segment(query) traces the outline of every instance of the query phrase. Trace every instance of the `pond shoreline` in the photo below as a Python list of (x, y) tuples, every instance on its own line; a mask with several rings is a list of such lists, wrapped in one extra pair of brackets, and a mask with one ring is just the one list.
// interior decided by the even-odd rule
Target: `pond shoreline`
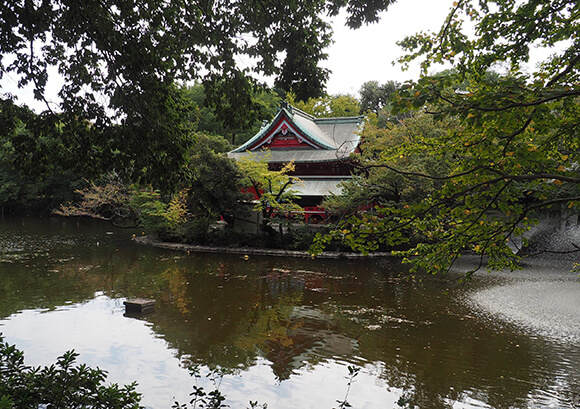
[(207, 253), (223, 253), (249, 255), (305, 258), (334, 259), (338, 259), (342, 258), (349, 259), (376, 258), (393, 258), (394, 256), (389, 252), (379, 252), (363, 255), (359, 253), (349, 252), (323, 252), (317, 255), (313, 255), (305, 251), (243, 247), (230, 247), (206, 246), (166, 242), (158, 240), (150, 236), (133, 237), (134, 241), (140, 244), (161, 248), (179, 251)]

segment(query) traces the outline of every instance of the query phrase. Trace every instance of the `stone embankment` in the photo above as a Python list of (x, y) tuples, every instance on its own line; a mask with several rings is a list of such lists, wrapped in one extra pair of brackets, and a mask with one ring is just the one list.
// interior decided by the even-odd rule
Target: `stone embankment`
[(383, 252), (372, 253), (366, 256), (359, 253), (349, 252), (324, 252), (315, 256), (305, 251), (299, 251), (275, 249), (244, 247), (218, 247), (194, 245), (178, 243), (163, 242), (149, 236), (134, 237), (134, 239), (138, 243), (171, 250), (207, 253), (224, 253), (246, 255), (277, 256), (284, 257), (309, 258), (328, 259), (344, 258), (349, 259), (387, 257), (391, 257), (391, 253)]

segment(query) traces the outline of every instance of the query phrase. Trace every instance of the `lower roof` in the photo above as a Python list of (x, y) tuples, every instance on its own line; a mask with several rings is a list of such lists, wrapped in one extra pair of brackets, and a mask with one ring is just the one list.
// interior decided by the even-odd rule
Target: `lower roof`
[(342, 187), (341, 182), (350, 179), (349, 177), (338, 178), (336, 177), (316, 177), (300, 176), (301, 182), (293, 185), (292, 190), (296, 191), (297, 196), (303, 197), (314, 196), (328, 196), (331, 194), (340, 195), (342, 192)]
[[(273, 150), (254, 151), (251, 155), (255, 155), (256, 161), (266, 157), (269, 163), (287, 163), (293, 159), (296, 163), (305, 163), (330, 162), (348, 159), (353, 150), (354, 149), (336, 150), (291, 150), (271, 149)], [(249, 153), (246, 152), (229, 152), (228, 157), (238, 160)]]

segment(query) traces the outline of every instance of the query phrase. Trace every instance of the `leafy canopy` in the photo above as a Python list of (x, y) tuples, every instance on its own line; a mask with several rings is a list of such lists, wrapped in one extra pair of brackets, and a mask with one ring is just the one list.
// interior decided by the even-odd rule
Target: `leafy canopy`
[[(334, 214), (347, 214), (370, 205), (391, 206), (401, 203), (418, 202), (440, 189), (441, 183), (436, 177), (448, 175), (451, 159), (449, 155), (443, 160), (438, 160), (432, 155), (418, 155), (406, 153), (406, 147), (411, 144), (431, 144), (451, 130), (458, 129), (454, 120), (436, 121), (428, 114), (419, 113), (412, 117), (403, 119), (397, 124), (390, 123), (383, 127), (379, 126), (379, 117), (373, 113), (368, 115), (362, 132), (359, 152), (353, 155), (353, 163), (361, 170), (350, 180), (343, 182), (343, 190), (346, 194), (331, 196), (325, 200), (324, 207)], [(434, 178), (416, 178), (416, 174), (430, 175)], [(395, 150), (401, 153), (394, 158)]]
[[(580, 28), (580, 6), (577, 2), (530, 0), (488, 0), (480, 1), (460, 0), (453, 5), (439, 33), (419, 33), (400, 42), (408, 54), (399, 60), (404, 64), (421, 57), (424, 74), (417, 82), (404, 84), (392, 100), (393, 114), (412, 109), (423, 110), (437, 120), (452, 119), (458, 123), (456, 128), (428, 142), (421, 138), (401, 146), (386, 146), (382, 158), (383, 164), (399, 174), (437, 181), (442, 187), (418, 202), (406, 202), (388, 209), (378, 228), (385, 242), (406, 229), (413, 234), (420, 232), (425, 238), (401, 254), (407, 259), (431, 272), (445, 272), (465, 250), (480, 255), (481, 265), (487, 258), (489, 268), (516, 268), (517, 257), (510, 246), (511, 236), (522, 236), (540, 210), (549, 209), (577, 212), (580, 206), (580, 126), (580, 39), (576, 34)], [(447, 163), (450, 167), (447, 175), (433, 175), (423, 171), (409, 172), (397, 162), (401, 155), (426, 158)], [(530, 60), (532, 51), (537, 46), (550, 48), (551, 54), (529, 73), (522, 67)], [(427, 75), (427, 68), (442, 62), (451, 62), (456, 69), (437, 75)], [(488, 74), (493, 69), (502, 71), (497, 75)], [(470, 21), (468, 29), (464, 28), (464, 21)]]
[[(381, 0), (370, 3), (359, 0), (318, 0), (305, 2), (292, 0), (215, 0), (209, 1), (113, 0), (74, 2), (67, 0), (7, 0), (0, 3), (0, 78), (7, 74), (19, 79), (19, 86), (32, 85), (36, 99), (47, 102), (47, 112), (34, 125), (28, 145), (44, 133), (56, 134), (66, 148), (61, 152), (69, 152), (68, 161), (126, 174), (134, 180), (166, 189), (176, 186), (190, 146), (194, 143), (189, 122), (193, 108), (178, 85), (197, 79), (203, 79), (209, 101), (223, 108), (223, 115), (235, 114), (252, 102), (250, 96), (259, 74), (275, 77), (276, 86), (286, 91), (294, 91), (300, 100), (322, 95), (329, 72), (319, 65), (326, 57), (324, 50), (331, 43), (331, 29), (323, 15), (335, 15), (345, 7), (349, 15), (348, 24), (353, 27), (378, 20), (378, 12), (386, 9), (393, 0)], [(63, 82), (58, 94), (62, 102), (56, 111), (47, 100), (47, 85), (56, 76)], [(245, 115), (234, 118), (236, 122), (245, 125)], [(18, 152), (24, 156), (27, 151), (23, 146)]]
[(382, 109), (386, 107), (392, 94), (394, 94), (401, 85), (395, 81), (389, 81), (381, 85), (376, 81), (369, 81), (364, 83), (359, 91), (361, 109), (361, 113), (372, 112), (378, 115)]

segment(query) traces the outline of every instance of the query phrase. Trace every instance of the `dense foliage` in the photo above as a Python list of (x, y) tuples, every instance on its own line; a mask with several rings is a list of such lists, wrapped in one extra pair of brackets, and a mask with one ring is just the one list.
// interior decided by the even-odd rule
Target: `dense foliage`
[(60, 206), (54, 213), (64, 216), (84, 216), (107, 220), (120, 227), (139, 227), (150, 233), (169, 239), (187, 240), (198, 242), (206, 238), (211, 225), (221, 218), (231, 222), (239, 202), (246, 197), (241, 190), (243, 186), (240, 171), (233, 160), (227, 158), (226, 153), (230, 146), (222, 137), (196, 133), (197, 146), (187, 154), (188, 161), (184, 168), (180, 182), (181, 189), (174, 193), (167, 194), (151, 186), (134, 184), (124, 181), (119, 175), (112, 173), (94, 182), (88, 182), (86, 187), (76, 190), (78, 200), (68, 202)]
[[(507, 0), (471, 1), (461, 0), (454, 4), (439, 33), (420, 33), (400, 43), (410, 53), (401, 59), (404, 64), (423, 55), (425, 74), (418, 82), (405, 84), (393, 98), (393, 114), (410, 109), (420, 109), (438, 120), (454, 119), (458, 126), (434, 139), (422, 137), (401, 145), (386, 146), (381, 158), (382, 166), (402, 176), (413, 176), (440, 184), (439, 188), (418, 201), (408, 201), (384, 210), (382, 216), (371, 224), (362, 219), (352, 220), (342, 230), (347, 238), (365, 252), (377, 245), (372, 239), (367, 246), (363, 239), (373, 232), (379, 232), (378, 241), (389, 244), (401, 243), (405, 230), (422, 233), (427, 238), (402, 254), (419, 266), (433, 272), (445, 272), (465, 250), (475, 253), (492, 268), (515, 268), (517, 259), (509, 240), (523, 234), (541, 211), (577, 212), (580, 205), (580, 180), (578, 159), (580, 152), (580, 87), (580, 38), (574, 34), (580, 29), (580, 7), (576, 2), (530, 0), (523, 2)], [(405, 157), (425, 158), (446, 163), (450, 166), (447, 174), (434, 175), (421, 169), (410, 170), (398, 160)], [(523, 68), (536, 46), (552, 47), (550, 56), (529, 73)], [(433, 63), (450, 62), (456, 69), (437, 75), (426, 75), (427, 70)], [(464, 30), (462, 21), (470, 21), (471, 26)], [(499, 70), (499, 75), (489, 75), (490, 69)], [(475, 34), (466, 34), (472, 26)]]
[(359, 91), (361, 110), (362, 113), (371, 112), (379, 115), (382, 110), (388, 106), (391, 96), (399, 89), (401, 84), (394, 81), (390, 81), (384, 84), (379, 84), (378, 81), (369, 81), (364, 83)]
[[(87, 186), (85, 179), (95, 182), (114, 174), (124, 180), (131, 180), (133, 165), (125, 169), (121, 151), (117, 149), (112, 157), (119, 159), (109, 163), (101, 149), (95, 145), (87, 146), (85, 153), (92, 156), (90, 163), (83, 160), (83, 152), (76, 155), (81, 160), (76, 160), (73, 150), (60, 132), (52, 132), (39, 135), (34, 131), (45, 116), (36, 114), (27, 108), (18, 106), (10, 100), (2, 100), (0, 104), (0, 119), (2, 126), (0, 130), (0, 204), (7, 215), (15, 211), (45, 211), (55, 209), (62, 203), (76, 199), (74, 192)], [(215, 179), (213, 183), (221, 184), (214, 194), (234, 196), (235, 185), (225, 187), (236, 178), (230, 174), (235, 171), (223, 154), (233, 146), (218, 135), (232, 135), (231, 143), (244, 142), (258, 131), (264, 119), (273, 118), (280, 100), (276, 93), (270, 90), (257, 90), (250, 95), (258, 109), (254, 111), (240, 110), (247, 114), (247, 126), (238, 128), (234, 122), (221, 120), (214, 107), (208, 105), (204, 85), (198, 84), (180, 89), (191, 108), (189, 122), (191, 146), (181, 158), (184, 162), (178, 174), (173, 179), (173, 186), (163, 185), (158, 189), (167, 194), (189, 187), (196, 188), (199, 195), (200, 179), (199, 173), (204, 171)], [(226, 200), (223, 206), (231, 206), (231, 200)], [(150, 185), (138, 177), (144, 186)]]
[[(361, 136), (360, 151), (353, 155), (354, 162), (358, 169), (353, 178), (343, 183), (343, 194), (329, 197), (325, 200), (325, 207), (333, 214), (345, 217), (361, 209), (367, 209), (369, 205), (377, 205), (383, 207), (390, 207), (405, 203), (417, 202), (439, 190), (443, 182), (437, 179), (447, 175), (454, 158), (450, 155), (441, 160), (432, 155), (401, 154), (398, 158), (389, 156), (392, 149), (404, 150), (406, 146), (413, 144), (432, 144), (451, 130), (457, 130), (456, 121), (451, 120), (435, 121), (428, 114), (420, 113), (414, 116), (403, 119), (396, 123), (387, 123), (383, 128), (379, 124), (379, 117), (374, 114), (368, 115)], [(432, 178), (417, 178), (416, 174), (430, 175)]]
[[(26, 145), (35, 144), (44, 134), (60, 140), (65, 148), (54, 158), (49, 150), (39, 155), (40, 163), (60, 161), (71, 163), (85, 171), (105, 169), (125, 174), (133, 180), (165, 189), (176, 189), (188, 149), (194, 144), (190, 119), (195, 109), (178, 85), (198, 79), (203, 80), (208, 101), (222, 121), (227, 118), (238, 129), (252, 124), (252, 113), (260, 109), (252, 98), (257, 82), (251, 75), (275, 76), (276, 86), (286, 92), (293, 91), (300, 100), (322, 95), (329, 72), (319, 65), (327, 56), (324, 51), (331, 41), (331, 28), (324, 15), (335, 15), (345, 7), (348, 13), (348, 24), (352, 27), (377, 20), (379, 12), (386, 9), (392, 0), (382, 0), (370, 3), (358, 0), (274, 1), (178, 1), (140, 0), (132, 2), (117, 0), (74, 2), (67, 0), (38, 1), (10, 0), (0, 3), (0, 78), (7, 74), (19, 79), (19, 86), (31, 85), (38, 100), (46, 102), (47, 110), (29, 129), (30, 133), (20, 144), (13, 146), (21, 167), (39, 166), (30, 159)], [(47, 84), (63, 81), (58, 96), (61, 101), (57, 107), (48, 101)], [(2, 100), (10, 100), (13, 96), (2, 94)]]
[[(60, 140), (47, 135), (40, 136), (34, 141), (30, 139), (30, 131), (29, 126), (34, 126), (34, 122), (38, 119), (36, 115), (25, 107), (18, 107), (10, 101), (0, 101), (0, 205), (3, 214), (11, 214), (14, 210), (25, 208), (29, 211), (45, 211), (56, 206), (63, 201), (74, 199), (73, 191), (84, 184), (78, 174), (68, 167), (66, 163), (60, 161), (46, 162), (39, 153), (44, 152), (46, 156), (49, 152), (56, 154), (65, 149)], [(26, 151), (26, 155), (19, 154), (17, 150)], [(28, 166), (27, 171), (23, 170), (23, 166)]]

